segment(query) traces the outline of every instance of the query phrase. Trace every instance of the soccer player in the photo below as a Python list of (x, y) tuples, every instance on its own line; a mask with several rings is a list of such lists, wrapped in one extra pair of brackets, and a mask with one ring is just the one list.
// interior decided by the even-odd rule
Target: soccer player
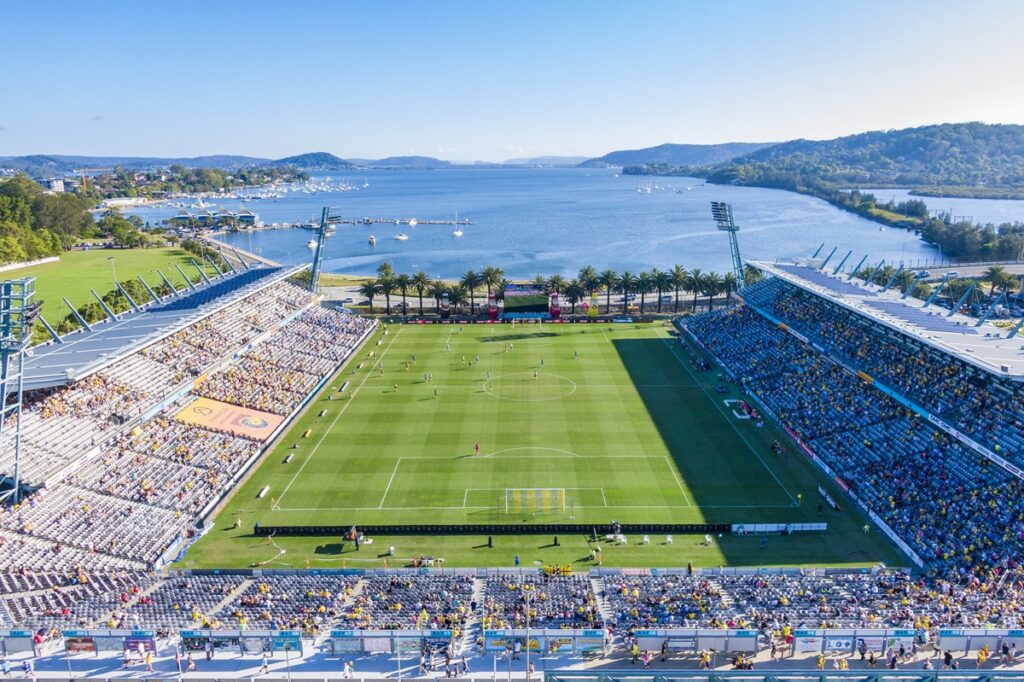
[(480, 454), (480, 446), (479, 442), (476, 442), (474, 450), (475, 450), (475, 454), (478, 455)]

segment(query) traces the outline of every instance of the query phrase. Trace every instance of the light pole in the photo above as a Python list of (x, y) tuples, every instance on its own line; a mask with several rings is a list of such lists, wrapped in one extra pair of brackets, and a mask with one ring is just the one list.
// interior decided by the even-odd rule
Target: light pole
[(284, 647), (286, 656), (286, 673), (288, 682), (291, 682), (290, 661), (290, 654), (291, 646), (290, 642), (286, 642)]
[(524, 590), (524, 595), (526, 606), (526, 674), (527, 682), (530, 682), (530, 647), (531, 643), (530, 636), (530, 590)]
[(116, 287), (117, 282), (116, 271), (115, 260), (114, 256), (108, 256), (107, 259), (111, 264), (113, 279)]

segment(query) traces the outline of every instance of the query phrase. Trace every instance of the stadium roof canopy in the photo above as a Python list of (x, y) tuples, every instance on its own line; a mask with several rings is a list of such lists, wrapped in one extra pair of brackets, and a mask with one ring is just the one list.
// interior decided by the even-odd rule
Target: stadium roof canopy
[(925, 302), (912, 297), (902, 298), (902, 293), (894, 288), (884, 292), (880, 285), (869, 285), (858, 279), (850, 279), (848, 274), (820, 270), (808, 263), (772, 263), (750, 260), (750, 265), (765, 273), (778, 277), (796, 286), (833, 302), (877, 323), (906, 335), (940, 351), (954, 356), (984, 371), (1017, 381), (1024, 381), (1024, 343), (1019, 339), (1007, 339), (1008, 331), (987, 322), (977, 327), (978, 320), (958, 313), (949, 316), (948, 310), (938, 306), (925, 307)]
[(260, 267), (225, 276), (179, 292), (179, 296), (165, 297), (160, 304), (148, 306), (140, 312), (131, 311), (118, 315), (116, 319), (91, 324), (92, 331), (83, 329), (64, 336), (61, 343), (54, 342), (33, 349), (25, 364), (24, 387), (26, 391), (68, 384), (101, 370), (112, 363), (193, 323), (273, 283), (293, 275), (305, 266), (289, 267)]

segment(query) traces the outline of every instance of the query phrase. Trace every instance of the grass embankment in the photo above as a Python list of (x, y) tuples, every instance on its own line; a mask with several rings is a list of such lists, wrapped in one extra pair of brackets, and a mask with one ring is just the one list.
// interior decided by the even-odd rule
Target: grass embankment
[[(495, 536), (493, 549), (486, 547), (486, 534), (451, 537), (377, 537), (358, 552), (335, 537), (276, 537), (273, 545), (251, 534), (252, 525), (463, 524), (573, 522), (698, 523), (829, 522), (830, 532), (773, 536), (762, 549), (760, 537), (726, 535), (706, 548), (702, 536), (677, 536), (670, 546), (660, 534), (645, 546), (635, 534), (626, 545), (603, 544), (604, 565), (637, 566), (837, 565), (906, 564), (878, 533), (862, 534), (864, 519), (847, 504), (843, 513), (817, 512), (819, 483), (838, 499), (842, 496), (791, 444), (788, 458), (773, 454), (770, 445), (781, 434), (736, 417), (724, 400), (738, 397), (732, 388), (716, 393), (717, 372), (695, 372), (663, 323), (640, 325), (390, 325), (388, 336), (378, 333), (326, 387), (219, 514), (215, 527), (191, 549), (179, 567), (239, 567), (265, 563), (266, 567), (382, 567), (388, 546), (397, 548), (391, 566), (405, 565), (417, 555), (444, 557), (448, 566), (509, 566), (517, 553), (525, 564), (536, 560), (591, 566), (586, 536), (560, 537), (556, 547), (551, 536)], [(505, 502), (505, 488), (562, 488), (568, 497), (565, 511), (543, 513)], [(262, 499), (256, 495), (267, 484), (269, 491)]]

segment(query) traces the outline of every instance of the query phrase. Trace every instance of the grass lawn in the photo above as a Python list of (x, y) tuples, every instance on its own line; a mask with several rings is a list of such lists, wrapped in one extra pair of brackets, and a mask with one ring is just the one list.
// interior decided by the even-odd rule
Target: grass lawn
[[(817, 486), (822, 483), (836, 498), (842, 495), (794, 450), (785, 458), (772, 454), (769, 446), (780, 434), (735, 417), (724, 401), (737, 396), (715, 392), (716, 372), (694, 373), (678, 342), (661, 323), (646, 325), (392, 325), (386, 335), (378, 333), (330, 383), (224, 507), (214, 528), (191, 549), (179, 567), (234, 567), (266, 562), (267, 567), (380, 567), (388, 545), (396, 546), (397, 563), (420, 555), (443, 556), (448, 566), (510, 565), (516, 553), (526, 561), (587, 563), (590, 548), (585, 537), (561, 537), (557, 547), (550, 536), (496, 536), (494, 548), (486, 548), (486, 536), (430, 537), (378, 537), (358, 552), (334, 538), (277, 537), (272, 547), (250, 533), (254, 521), (266, 525), (467, 524), (568, 522), (732, 523), (828, 521), (830, 532), (771, 537), (764, 549), (756, 536), (727, 536), (704, 548), (701, 537), (676, 536), (671, 546), (655, 535), (647, 546), (634, 536), (626, 546), (604, 545), (603, 564), (627, 566), (826, 565), (906, 564), (879, 533), (862, 534), (863, 519), (847, 505), (844, 512), (819, 514)], [(505, 500), (505, 488), (564, 489), (565, 509), (541, 513)], [(263, 499), (255, 497), (265, 484), (271, 487)], [(345, 380), (350, 386), (343, 394), (336, 391)]]
[(3, 274), (3, 278), (36, 277), (36, 298), (43, 301), (42, 315), (53, 325), (69, 313), (61, 298), (65, 297), (76, 307), (94, 301), (90, 289), (103, 296), (114, 288), (112, 268), (107, 258), (113, 256), (118, 279), (123, 282), (141, 275), (152, 287), (163, 283), (153, 270), (159, 268), (177, 288), (185, 287), (185, 281), (173, 266), (177, 264), (190, 276), (198, 278), (198, 274), (189, 261), (193, 256), (182, 249), (174, 248), (72, 251), (61, 254), (60, 261), (11, 271)]
[(908, 222), (916, 224), (921, 224), (923, 221), (919, 218), (910, 216), (903, 214), (890, 211), (876, 207), (869, 210), (872, 215), (896, 222)]

